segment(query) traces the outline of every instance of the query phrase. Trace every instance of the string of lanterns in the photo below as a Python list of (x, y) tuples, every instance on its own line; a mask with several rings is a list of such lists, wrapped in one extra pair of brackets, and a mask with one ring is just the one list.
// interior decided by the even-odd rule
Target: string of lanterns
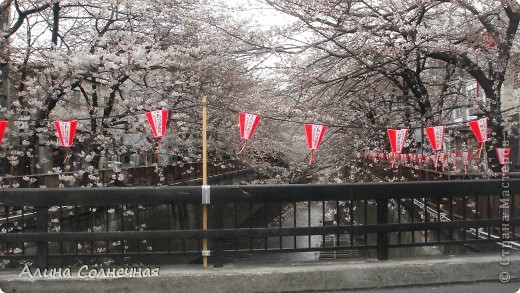
[[(405, 144), (409, 129), (405, 128), (398, 129), (392, 128), (388, 128), (387, 132), (391, 148), (391, 153), (385, 153), (365, 152), (364, 156), (368, 158), (373, 158), (388, 159), (392, 160), (392, 166), (399, 160), (410, 160), (415, 163), (422, 163), (427, 157), (423, 154), (402, 154)], [(433, 160), (434, 167), (437, 168), (439, 160), (444, 165), (450, 155), (441, 152), (443, 147), (445, 126), (438, 126), (426, 127), (425, 130), (432, 149), (435, 153)], [(238, 112), (240, 138), (244, 141), (239, 154), (243, 152), (251, 139), (262, 117), (258, 115), (242, 112)], [(309, 165), (313, 164), (315, 153), (319, 148), (327, 129), (326, 125), (305, 123), (304, 126), (308, 147), (311, 151)], [(155, 138), (160, 139), (166, 134), (166, 127), (169, 115), (169, 111), (164, 109), (146, 112), (145, 117)], [(72, 147), (75, 134), (78, 124), (78, 120), (59, 120), (54, 122), (58, 138), (61, 146), (68, 149)], [(468, 124), (479, 144), (476, 156), (480, 158), (481, 151), (485, 149), (485, 144), (487, 140), (487, 118), (485, 117), (480, 119), (469, 121)], [(510, 148), (496, 148), (497, 156), (500, 164), (505, 164), (509, 162), (509, 158)], [(464, 165), (467, 166), (473, 154), (472, 152), (464, 152), (461, 154), (450, 154), (456, 157), (462, 157)], [(2, 142), (8, 123), (6, 120), (0, 120), (0, 143)]]
[[(418, 164), (422, 165), (424, 161), (429, 159), (433, 162), (433, 167), (437, 169), (439, 161), (443, 164), (443, 172), (444, 166), (450, 159), (456, 163), (456, 158), (461, 158), (466, 172), (474, 152), (466, 151), (461, 153), (442, 153), (445, 129), (445, 126), (432, 126), (425, 129), (431, 148), (436, 153), (430, 158), (424, 154), (402, 154), (408, 130), (409, 129), (389, 129), (387, 130), (392, 152), (388, 154), (384, 153), (367, 152), (363, 155), (367, 158), (375, 158), (392, 160), (392, 167), (397, 160), (404, 161), (410, 161), (414, 164)], [(478, 148), (475, 155), (480, 158), (482, 150), (485, 150), (485, 144), (488, 139), (487, 134), (488, 130), (487, 123), (488, 118), (484, 117), (476, 120), (469, 121), (468, 124), (479, 144)], [(495, 148), (499, 164), (503, 165), (509, 163), (510, 147), (506, 148)]]

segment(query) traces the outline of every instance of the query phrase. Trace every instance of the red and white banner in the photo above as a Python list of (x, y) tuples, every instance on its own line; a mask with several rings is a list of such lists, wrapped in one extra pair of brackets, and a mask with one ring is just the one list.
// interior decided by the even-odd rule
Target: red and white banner
[(4, 120), (0, 120), (0, 144), (2, 143), (3, 139), (8, 123), (8, 121)]
[(257, 115), (240, 112), (239, 115), (239, 122), (240, 134), (241, 138), (246, 140), (250, 140), (255, 131), (257, 126), (260, 121), (261, 117)]
[(398, 154), (402, 153), (403, 148), (405, 143), (408, 131), (408, 129), (389, 129), (387, 130), (391, 146), (392, 152)]
[(443, 143), (445, 126), (436, 126), (432, 127), (428, 127), (425, 129), (431, 145), (432, 149), (436, 151), (442, 150), (443, 146)]
[(305, 130), (307, 139), (308, 147), (311, 151), (310, 164), (312, 164), (314, 156), (314, 151), (318, 149), (321, 143), (327, 128), (327, 126), (325, 125), (311, 124), (305, 124)]
[(472, 130), (479, 143), (483, 143), (487, 141), (487, 118), (480, 118), (482, 119), (475, 120), (468, 122), (468, 124)]
[(160, 138), (164, 136), (166, 131), (166, 127), (168, 119), (168, 114), (169, 114), (168, 110), (156, 110), (148, 112), (145, 115), (152, 131), (154, 136), (157, 138)]
[(75, 133), (78, 124), (78, 120), (71, 120), (63, 121), (65, 120), (61, 120), (59, 121), (55, 121), (54, 123), (56, 128), (57, 134), (59, 138), (61, 146), (64, 147), (68, 148), (72, 146)]
[(507, 164), (511, 161), (509, 161), (510, 148), (496, 148), (497, 156), (500, 164), (502, 165)]
[(241, 149), (238, 154), (240, 154), (245, 150), (247, 143), (251, 138), (255, 131), (257, 126), (260, 121), (261, 117), (257, 115), (245, 113), (243, 112), (239, 112), (239, 129), (241, 138), (245, 140)]
[(324, 125), (310, 124), (305, 124), (305, 128), (307, 139), (307, 141), (309, 149), (314, 150), (318, 149), (322, 141), (322, 140), (327, 128), (328, 127)]

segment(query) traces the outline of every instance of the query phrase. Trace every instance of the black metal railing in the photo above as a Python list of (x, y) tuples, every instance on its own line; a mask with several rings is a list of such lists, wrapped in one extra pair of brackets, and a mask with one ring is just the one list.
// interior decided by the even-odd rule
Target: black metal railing
[(6, 189), (0, 191), (0, 259), (7, 259), (13, 262), (31, 262), (41, 267), (52, 265), (70, 265), (91, 262), (103, 264), (138, 262), (167, 262), (172, 263), (197, 261), (201, 254), (201, 238), (209, 239), (212, 265), (218, 267), (231, 258), (260, 253), (299, 252), (316, 252), (323, 254), (349, 251), (358, 256), (375, 257), (383, 261), (409, 248), (462, 246), (476, 249), (480, 246), (492, 246), (505, 240), (514, 250), (520, 238), (517, 228), (520, 222), (518, 195), (520, 191), (520, 179), (494, 180), (340, 184), (336, 185), (270, 185), (210, 186), (209, 230), (201, 230), (201, 187), (192, 186), (125, 188)]

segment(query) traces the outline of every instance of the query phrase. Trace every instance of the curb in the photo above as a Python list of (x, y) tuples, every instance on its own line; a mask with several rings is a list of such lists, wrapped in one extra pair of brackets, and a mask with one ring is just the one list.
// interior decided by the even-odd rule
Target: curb
[(250, 265), (227, 265), (223, 268), (203, 270), (200, 266), (165, 266), (160, 268), (160, 275), (156, 277), (122, 277), (91, 278), (87, 277), (45, 278), (31, 278), (27, 276), (20, 277), (20, 273), (11, 270), (0, 272), (0, 289), (6, 292), (292, 292), (346, 290), (428, 285), (490, 281), (500, 283), (499, 277), (502, 272), (510, 273), (512, 279), (518, 279), (520, 275), (520, 254), (509, 256), (507, 265), (500, 264), (500, 254), (494, 255), (480, 255), (434, 258), (399, 259), (386, 261), (367, 260), (361, 261), (344, 261), (279, 264), (268, 267), (264, 265), (256, 267)]

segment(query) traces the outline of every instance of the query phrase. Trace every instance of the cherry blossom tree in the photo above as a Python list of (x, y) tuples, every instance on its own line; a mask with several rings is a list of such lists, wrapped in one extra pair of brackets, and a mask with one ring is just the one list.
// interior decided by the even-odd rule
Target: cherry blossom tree
[[(383, 150), (387, 148), (386, 127), (421, 128), (425, 126), (450, 122), (452, 110), (464, 106), (475, 106), (489, 118), (494, 140), (500, 140), (504, 120), (501, 91), (507, 70), (519, 48), (514, 45), (519, 19), (518, 2), (505, 0), (481, 1), (290, 1), (264, 0), (257, 10), (243, 14), (249, 7), (209, 1), (88, 1), (41, 1), (5, 0), (0, 5), (0, 11), (13, 17), (4, 19), (2, 44), (2, 73), (7, 76), (12, 88), (9, 103), (2, 105), (1, 114), (15, 123), (17, 130), (4, 145), (4, 155), (17, 174), (41, 173), (49, 158), (55, 160), (51, 174), (75, 169), (77, 177), (87, 176), (101, 185), (97, 168), (115, 155), (153, 153), (155, 165), (160, 161), (199, 162), (201, 157), (200, 143), (201, 97), (207, 95), (209, 114), (208, 130), (210, 153), (212, 159), (237, 159), (260, 172), (273, 182), (303, 182), (314, 179), (317, 172), (326, 181), (358, 180), (353, 176), (359, 171), (358, 153), (367, 149)], [(237, 156), (241, 143), (237, 134), (237, 111), (253, 112), (264, 117), (252, 143), (245, 153)], [(319, 163), (309, 167), (303, 127), (306, 122), (329, 124), (327, 136), (318, 156)], [(80, 119), (75, 145), (68, 152), (58, 146), (52, 121), (59, 119)], [(144, 112), (156, 109), (170, 109), (169, 133), (160, 141), (152, 137), (143, 117)], [(279, 25), (271, 25), (250, 19), (266, 8), (278, 10)], [(477, 80), (489, 103), (480, 103), (464, 90), (467, 81)], [(412, 138), (406, 146), (412, 151), (422, 146), (425, 140)]]
[[(490, 126), (494, 144), (501, 141), (504, 120), (501, 93), (506, 71), (514, 53), (514, 43), (520, 15), (519, 4), (513, 1), (448, 1), (285, 1), (265, 0), (270, 6), (299, 20), (290, 30), (282, 32), (282, 36), (299, 46), (284, 51), (291, 54), (300, 53), (300, 63), (292, 76), (294, 96), (311, 108), (324, 113), (322, 120), (335, 120), (336, 124), (352, 126), (362, 124), (371, 127), (421, 127), (450, 122), (451, 110), (463, 106), (476, 106), (485, 116), (490, 117)], [(464, 91), (464, 83), (470, 80), (476, 80), (486, 95), (488, 103), (484, 104)], [(367, 143), (384, 144), (384, 139), (373, 140), (374, 131), (369, 131), (361, 137), (369, 138)], [(401, 102), (406, 110), (389, 114), (392, 108), (384, 106)], [(488, 153), (494, 156), (494, 149)]]
[[(86, 172), (95, 180), (101, 159), (124, 153), (153, 152), (158, 146), (157, 141), (152, 138), (143, 117), (144, 112), (160, 108), (171, 110), (170, 135), (163, 140), (167, 156), (179, 158), (183, 162), (200, 161), (200, 102), (202, 95), (207, 95), (216, 112), (211, 115), (210, 126), (217, 130), (236, 124), (218, 111), (228, 110), (217, 107), (226, 99), (231, 102), (245, 95), (255, 78), (248, 74), (244, 56), (239, 57), (240, 45), (231, 38), (217, 33), (215, 28), (223, 19), (210, 12), (211, 7), (199, 1), (170, 2), (154, 1), (90, 1), (86, 4), (79, 1), (35, 2), (14, 1), (5, 4), (18, 12), (19, 17), (7, 26), (4, 34), (7, 41), (10, 80), (15, 84), (17, 96), (3, 111), (6, 118), (16, 120), (17, 132), (16, 142), (10, 145), (11, 162), (19, 167), (19, 174), (37, 173), (46, 158), (36, 158), (42, 145), (52, 149), (58, 147), (52, 121), (60, 119), (80, 119), (75, 143), (68, 155), (55, 153), (58, 162), (52, 172), (62, 172), (66, 169), (77, 170), (80, 177)], [(210, 131), (211, 140), (210, 150), (215, 160), (230, 155), (219, 131)], [(58, 164), (64, 158), (67, 165)]]

